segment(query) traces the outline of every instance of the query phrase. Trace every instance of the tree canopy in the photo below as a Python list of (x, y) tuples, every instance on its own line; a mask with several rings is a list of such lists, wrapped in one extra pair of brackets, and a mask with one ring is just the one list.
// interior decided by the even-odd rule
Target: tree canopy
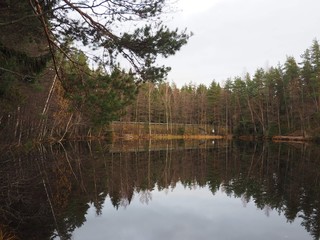
[[(166, 83), (160, 83), (152, 85), (151, 97), (149, 93), (150, 86), (142, 87), (134, 104), (128, 106), (126, 113), (120, 120), (124, 122), (145, 122), (150, 120), (154, 123), (167, 123), (167, 133), (175, 132), (174, 124), (190, 124), (211, 125), (207, 133), (211, 133), (211, 129), (215, 129), (215, 134), (230, 134), (241, 137), (245, 136), (264, 137), (270, 137), (280, 135), (290, 135), (303, 136), (307, 138), (319, 139), (320, 133), (320, 115), (319, 111), (320, 91), (319, 78), (320, 74), (318, 66), (319, 60), (319, 43), (315, 38), (310, 48), (305, 50), (300, 59), (296, 60), (293, 56), (287, 56), (285, 63), (268, 68), (257, 68), (255, 72), (251, 74), (247, 73), (242, 76), (228, 78), (222, 86), (213, 80), (210, 86), (198, 85), (191, 83), (179, 88), (175, 85), (170, 85)], [(150, 101), (152, 106), (147, 107), (145, 103)]]
[[(158, 82), (164, 79), (171, 67), (159, 66), (156, 61), (160, 57), (166, 58), (176, 53), (188, 40), (191, 35), (187, 30), (169, 29), (162, 21), (162, 14), (170, 12), (170, 6), (166, 0), (91, 0), (87, 1), (75, 0), (33, 0), (27, 1), (13, 0), (0, 2), (0, 119), (4, 119), (3, 126), (9, 122), (14, 123), (9, 117), (16, 116), (16, 122), (26, 121), (23, 126), (34, 125), (36, 120), (41, 122), (36, 125), (42, 126), (43, 133), (48, 132), (44, 126), (53, 125), (49, 127), (69, 130), (69, 126), (79, 125), (75, 119), (82, 119), (86, 124), (103, 125), (117, 118), (124, 106), (128, 105), (135, 96), (140, 85), (145, 82)], [(65, 111), (64, 118), (56, 119), (61, 111)], [(53, 105), (51, 113), (47, 111), (49, 104)], [(52, 92), (62, 95), (57, 97), (52, 97)], [(35, 92), (34, 88), (40, 89), (42, 94)], [(57, 75), (59, 83), (55, 81)], [(60, 97), (67, 101), (62, 102)], [(49, 121), (43, 121), (46, 117)], [(63, 127), (66, 122), (67, 126)]]
[(168, 7), (165, 0), (134, 0), (130, 1), (124, 0), (92, 0), (88, 1), (52, 0), (42, 1), (34, 0), (30, 2), (35, 15), (40, 19), (48, 41), (50, 50), (59, 50), (64, 56), (68, 58), (72, 49), (68, 43), (75, 42), (82, 47), (86, 46), (92, 50), (100, 50), (101, 56), (96, 56), (92, 59), (99, 64), (111, 69), (119, 64), (120, 59), (126, 59), (132, 67), (131, 71), (136, 77), (137, 82), (150, 81), (156, 81), (162, 79), (170, 69), (169, 67), (156, 65), (156, 60), (158, 56), (167, 57), (174, 54), (186, 43), (191, 35), (186, 30), (180, 31), (177, 29), (171, 30), (161, 22), (161, 15)]

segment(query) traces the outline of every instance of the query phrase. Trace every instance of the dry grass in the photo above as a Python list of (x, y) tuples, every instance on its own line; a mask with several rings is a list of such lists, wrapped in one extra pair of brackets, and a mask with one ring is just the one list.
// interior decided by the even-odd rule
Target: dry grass
[(1, 225), (0, 226), (0, 240), (17, 240), (19, 239), (12, 230), (10, 230), (7, 226)]
[(206, 139), (223, 139), (223, 136), (213, 135), (160, 135), (154, 134), (156, 135), (151, 135), (151, 138), (154, 139), (164, 139), (168, 140), (173, 139), (197, 139), (201, 140)]
[[(116, 139), (132, 140), (145, 139), (164, 140), (187, 139), (196, 139), (200, 140), (207, 139), (223, 139), (224, 137), (220, 135), (211, 135), (212, 126), (208, 125), (192, 124), (169, 124), (169, 125), (162, 123), (151, 123), (150, 125), (147, 123), (143, 123), (135, 122), (137, 123), (125, 122), (127, 123), (119, 122), (112, 122), (111, 126), (113, 133), (113, 138)], [(149, 130), (151, 131), (151, 135), (149, 135)]]
[(116, 134), (112, 137), (115, 139), (133, 140), (144, 139), (149, 140), (147, 139), (158, 140), (180, 140), (178, 139), (190, 140), (195, 139), (195, 140), (214, 139), (224, 139), (224, 137), (219, 135), (182, 135), (162, 134), (152, 134), (150, 135), (146, 134), (142, 135), (128, 134), (118, 135)]

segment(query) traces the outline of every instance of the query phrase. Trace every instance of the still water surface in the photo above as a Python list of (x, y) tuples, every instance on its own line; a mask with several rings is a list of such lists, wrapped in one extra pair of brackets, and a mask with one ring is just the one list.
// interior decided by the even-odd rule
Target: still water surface
[(318, 240), (320, 235), (320, 146), (302, 144), (292, 145), (282, 143), (208, 142), (190, 142), (172, 141), (170, 142), (125, 142), (114, 144), (107, 144), (99, 142), (85, 143), (81, 142), (50, 146), (40, 146), (32, 151), (16, 153), (9, 151), (2, 154), (0, 161), (0, 181), (2, 190), (0, 194), (0, 228), (15, 235), (21, 239), (72, 239), (76, 240), (123, 239), (160, 239), (246, 239), (281, 239)]
[(134, 239), (138, 240), (159, 239), (222, 239), (220, 240), (243, 239), (250, 240), (263, 239), (267, 240), (274, 239), (311, 239), (309, 235), (301, 225), (301, 221), (297, 220), (292, 223), (288, 223), (286, 217), (276, 211), (266, 208), (262, 210), (258, 209), (252, 201), (243, 203), (241, 199), (226, 195), (223, 191), (218, 191), (214, 196), (208, 187), (185, 187), (179, 182), (174, 189), (160, 191), (154, 189), (149, 196), (150, 200), (148, 204), (141, 202), (141, 195), (136, 194), (129, 206), (123, 207), (116, 209), (111, 204), (110, 197), (105, 200), (101, 216), (97, 216), (94, 206), (91, 205), (86, 216), (87, 220), (85, 224), (74, 232), (74, 239), (84, 240), (89, 239), (95, 239), (99, 240), (108, 239)]

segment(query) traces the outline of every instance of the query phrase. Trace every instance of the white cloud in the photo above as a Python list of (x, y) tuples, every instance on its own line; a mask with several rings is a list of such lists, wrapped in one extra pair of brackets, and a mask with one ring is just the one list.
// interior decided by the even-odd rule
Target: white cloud
[(195, 34), (185, 46), (174, 56), (160, 62), (172, 67), (172, 71), (169, 73), (168, 80), (175, 82), (179, 86), (191, 82), (202, 83), (209, 85), (213, 79), (222, 83), (229, 77), (242, 76), (245, 70), (252, 74), (258, 68), (268, 66), (276, 66), (279, 62), (284, 63), (287, 55), (294, 56), (297, 60), (305, 49), (309, 48), (315, 38), (320, 39), (320, 31), (318, 25), (320, 18), (318, 11), (320, 7), (320, 0), (314, 0), (218, 0), (214, 1), (192, 0), (181, 0), (177, 3), (182, 12), (173, 15), (173, 20), (167, 23), (172, 27), (187, 28)]

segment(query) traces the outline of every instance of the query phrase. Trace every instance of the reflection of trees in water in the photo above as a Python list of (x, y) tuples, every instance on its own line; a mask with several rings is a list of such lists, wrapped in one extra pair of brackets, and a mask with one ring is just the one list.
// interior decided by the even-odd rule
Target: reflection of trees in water
[(297, 146), (275, 145), (257, 146), (257, 150), (251, 151), (255, 148), (249, 147), (245, 148), (241, 145), (240, 152), (240, 157), (235, 164), (240, 164), (233, 171), (238, 168), (239, 173), (236, 173), (223, 181), (222, 185), (226, 190), (226, 194), (244, 198), (242, 199), (252, 199), (258, 208), (262, 210), (267, 208), (268, 210), (273, 209), (279, 212), (283, 212), (290, 223), (297, 217), (302, 218), (305, 227), (315, 239), (319, 239), (319, 221), (320, 217), (318, 200), (320, 196), (319, 187), (319, 149), (315, 147), (308, 147), (301, 145)]
[(151, 191), (147, 190), (142, 190), (144, 191), (140, 191), (139, 194), (140, 197), (139, 198), (141, 203), (145, 204), (149, 205), (148, 204), (152, 199), (152, 195)]
[[(208, 186), (214, 195), (217, 190), (222, 190), (229, 196), (241, 198), (244, 206), (251, 200), (268, 215), (271, 210), (282, 211), (290, 222), (298, 217), (302, 219), (302, 224), (314, 239), (318, 239), (320, 230), (319, 213), (320, 186), (319, 182), (320, 170), (319, 148), (301, 145), (297, 146), (246, 143), (238, 144), (234, 142), (229, 146), (219, 141), (211, 148), (198, 148), (194, 145), (187, 150), (173, 142), (160, 145), (152, 145), (153, 151), (141, 151), (141, 146), (126, 146), (127, 151), (117, 151), (118, 147), (107, 149), (98, 143), (93, 144), (81, 143), (46, 148), (42, 147), (33, 152), (17, 155), (9, 153), (2, 157), (0, 164), (0, 179), (2, 183), (0, 195), (0, 210), (1, 222), (16, 230), (21, 239), (48, 239), (54, 231), (64, 239), (70, 239), (75, 228), (81, 226), (86, 220), (85, 215), (91, 203), (96, 209), (96, 215), (101, 214), (104, 202), (108, 196), (115, 208), (128, 207), (135, 195), (142, 203), (148, 204), (152, 199), (152, 192), (155, 188), (167, 191), (175, 188), (176, 182), (181, 182), (185, 187), (192, 188), (199, 186)], [(143, 147), (148, 150), (150, 143)]]

